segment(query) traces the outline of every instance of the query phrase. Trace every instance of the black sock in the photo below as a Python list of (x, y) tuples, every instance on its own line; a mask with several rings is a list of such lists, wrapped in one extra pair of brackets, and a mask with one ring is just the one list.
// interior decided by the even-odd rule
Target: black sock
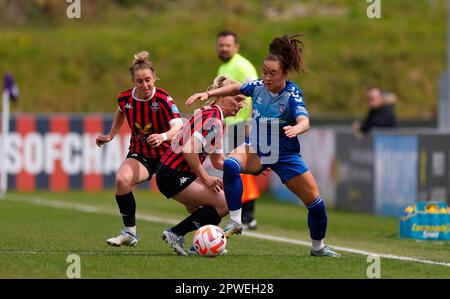
[(210, 206), (203, 206), (190, 215), (175, 226), (170, 229), (176, 234), (184, 236), (184, 235), (201, 227), (208, 224), (218, 225), (222, 219), (214, 207)]
[(122, 195), (115, 195), (118, 206), (121, 214), (122, 214), (123, 222), (126, 228), (127, 227), (132, 227), (136, 225), (135, 218), (136, 208), (136, 204), (135, 199), (132, 192), (130, 192), (130, 193)]
[(242, 204), (242, 222), (245, 223), (250, 223), (254, 218), (254, 212), (255, 204), (255, 200), (250, 200), (252, 201), (248, 201)]

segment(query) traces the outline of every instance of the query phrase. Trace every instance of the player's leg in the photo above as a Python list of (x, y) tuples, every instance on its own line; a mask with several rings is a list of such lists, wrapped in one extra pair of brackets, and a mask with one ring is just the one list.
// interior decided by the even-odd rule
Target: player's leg
[(148, 170), (142, 163), (135, 159), (131, 158), (127, 158), (121, 165), (117, 171), (115, 183), (115, 198), (121, 214), (125, 228), (118, 237), (114, 237), (107, 240), (107, 244), (114, 246), (120, 246), (124, 245), (129, 246), (136, 246), (138, 241), (136, 233), (136, 222), (135, 218), (136, 210), (136, 204), (132, 189), (136, 185), (148, 179), (151, 174), (150, 174)]
[(340, 256), (331, 250), (328, 246), (324, 245), (324, 239), (326, 234), (327, 224), (327, 218), (325, 206), (315, 179), (312, 173), (309, 170), (297, 175), (286, 182), (285, 185), (304, 203), (308, 210), (308, 224), (310, 231), (310, 235), (312, 242), (311, 256)]
[(184, 236), (188, 233), (208, 224), (217, 225), (220, 223), (222, 217), (228, 214), (228, 210), (223, 191), (217, 192), (211, 191), (198, 177), (193, 181), (184, 183), (188, 186), (180, 192), (172, 197), (173, 198), (187, 207), (198, 207), (195, 211), (176, 225), (163, 232), (162, 237), (175, 251), (179, 255), (185, 255), (187, 254), (184, 248)]
[(227, 237), (242, 231), (242, 203), (243, 185), (240, 173), (256, 173), (262, 169), (260, 159), (256, 153), (250, 153), (250, 149), (248, 145), (244, 144), (239, 147), (225, 159), (223, 172), (224, 190), (228, 208), (230, 212), (230, 221), (225, 225), (224, 230)]
[[(255, 201), (260, 195), (259, 189), (256, 183), (254, 175), (242, 174), (241, 173), (241, 177), (243, 185), (242, 206), (242, 222), (245, 229), (256, 229), (256, 220), (254, 217)], [(227, 128), (225, 137), (226, 153), (237, 152), (236, 148), (245, 143), (249, 143), (249, 137), (245, 137), (249, 135), (249, 127), (246, 123), (243, 122), (230, 125)]]
[(223, 191), (217, 192), (212, 191), (198, 178), (186, 188), (178, 194), (172, 197), (176, 200), (186, 206), (194, 206), (198, 207), (194, 212), (172, 228), (170, 229), (177, 234), (183, 236), (188, 233), (197, 229), (202, 226), (209, 224), (218, 225), (220, 222), (222, 217), (228, 214), (228, 209)]

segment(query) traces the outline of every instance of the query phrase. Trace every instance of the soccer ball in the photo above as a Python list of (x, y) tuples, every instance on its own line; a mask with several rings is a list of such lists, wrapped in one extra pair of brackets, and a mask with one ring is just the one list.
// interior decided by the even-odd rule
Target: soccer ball
[(197, 253), (201, 256), (207, 256), (211, 257), (219, 255), (226, 249), (227, 240), (222, 229), (220, 227), (213, 225), (206, 225), (199, 228), (195, 233), (193, 239), (193, 245)]

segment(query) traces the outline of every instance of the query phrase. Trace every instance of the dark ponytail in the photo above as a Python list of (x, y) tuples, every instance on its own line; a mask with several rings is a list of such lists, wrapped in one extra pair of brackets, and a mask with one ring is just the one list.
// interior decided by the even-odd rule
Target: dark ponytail
[(284, 35), (284, 36), (275, 38), (269, 45), (269, 54), (264, 60), (276, 60), (280, 61), (283, 71), (291, 72), (293, 71), (307, 73), (308, 69), (304, 60), (304, 50), (305, 50), (303, 42), (296, 38), (303, 35), (298, 34), (294, 35)]

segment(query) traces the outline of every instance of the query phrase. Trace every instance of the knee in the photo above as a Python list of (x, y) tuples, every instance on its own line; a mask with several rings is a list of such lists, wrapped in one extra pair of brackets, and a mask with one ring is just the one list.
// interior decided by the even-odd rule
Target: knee
[(119, 189), (129, 189), (133, 187), (133, 182), (132, 175), (128, 173), (119, 173), (116, 175), (115, 184), (116, 188)]
[(195, 212), (198, 208), (196, 207), (191, 206), (187, 205), (185, 205), (186, 210), (191, 214)]

